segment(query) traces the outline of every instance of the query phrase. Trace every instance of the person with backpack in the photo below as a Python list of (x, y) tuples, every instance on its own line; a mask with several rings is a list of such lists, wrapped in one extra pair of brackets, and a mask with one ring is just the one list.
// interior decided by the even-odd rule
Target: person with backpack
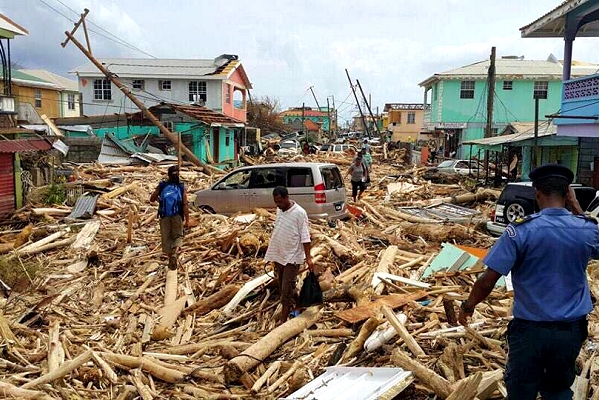
[(160, 219), (161, 240), (163, 253), (167, 256), (169, 263), (169, 269), (176, 269), (178, 252), (182, 245), (184, 225), (188, 228), (189, 220), (189, 211), (186, 190), (184, 184), (180, 182), (179, 175), (179, 170), (177, 166), (171, 166), (168, 170), (168, 181), (161, 181), (150, 197), (150, 202), (154, 202), (159, 199), (158, 215)]

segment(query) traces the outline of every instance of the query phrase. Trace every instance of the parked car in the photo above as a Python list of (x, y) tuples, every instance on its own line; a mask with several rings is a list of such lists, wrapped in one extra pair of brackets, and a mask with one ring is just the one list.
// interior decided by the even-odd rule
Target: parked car
[(482, 172), (485, 170), (482, 164), (475, 160), (468, 160), (452, 159), (441, 162), (435, 169), (439, 172), (454, 174), (461, 174), (463, 175), (476, 174), (478, 169)]
[(279, 147), (278, 154), (280, 155), (287, 156), (285, 155), (292, 156), (297, 155), (301, 151), (300, 144), (297, 140), (284, 140), (279, 143), (280, 149)]
[(303, 207), (311, 218), (317, 218), (338, 219), (347, 216), (346, 203), (346, 192), (342, 176), (336, 165), (327, 163), (279, 163), (245, 167), (239, 168), (230, 173), (217, 182), (211, 188), (196, 192), (194, 203), (198, 208), (219, 214), (230, 215), (240, 212), (249, 212), (253, 209), (260, 208), (271, 209), (275, 207), (273, 201), (272, 192), (275, 187), (282, 185), (288, 188), (291, 199)]
[(322, 145), (319, 150), (321, 152), (325, 152), (329, 151), (329, 149), (334, 145), (326, 143)]
[(330, 152), (337, 154), (341, 154), (345, 152), (345, 151), (352, 150), (356, 152), (358, 151), (354, 145), (344, 144), (334, 144), (329, 147), (327, 151)]
[[(535, 200), (534, 189), (531, 182), (517, 182), (506, 185), (499, 198), (487, 224), (487, 229), (492, 235), (499, 236), (501, 235), (509, 223), (533, 213), (539, 210)], [(571, 184), (582, 209), (594, 215), (599, 214), (599, 200), (598, 193), (594, 188), (585, 186), (578, 184)]]

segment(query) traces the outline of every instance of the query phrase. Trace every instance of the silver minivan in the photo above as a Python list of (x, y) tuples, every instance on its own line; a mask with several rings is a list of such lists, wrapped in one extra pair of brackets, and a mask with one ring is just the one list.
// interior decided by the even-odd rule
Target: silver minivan
[(233, 171), (214, 184), (211, 188), (196, 192), (194, 203), (196, 207), (219, 214), (230, 215), (240, 212), (249, 212), (256, 208), (274, 209), (274, 204), (272, 194), (273, 189), (278, 186), (284, 186), (288, 188), (290, 198), (304, 208), (311, 218), (339, 219), (348, 215), (346, 207), (346, 191), (341, 173), (335, 164), (325, 163), (280, 163), (241, 167)]

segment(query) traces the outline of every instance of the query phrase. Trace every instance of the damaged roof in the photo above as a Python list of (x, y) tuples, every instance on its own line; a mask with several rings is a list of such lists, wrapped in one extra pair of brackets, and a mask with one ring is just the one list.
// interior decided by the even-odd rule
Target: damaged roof
[(18, 139), (14, 140), (6, 140), (0, 141), (0, 153), (14, 153), (30, 151), (46, 151), (52, 149), (52, 144), (44, 139)]
[[(163, 103), (149, 108), (149, 111), (155, 115), (172, 114), (176, 112), (184, 114), (207, 125), (213, 126), (216, 125), (220, 125), (236, 127), (242, 127), (246, 125), (243, 122), (230, 117), (203, 106), (195, 105), (183, 105), (168, 103)], [(142, 120), (142, 113), (141, 112), (130, 115), (131, 120), (138, 121)]]
[(595, 37), (599, 36), (599, 21), (591, 21), (580, 25), (583, 21), (584, 17), (595, 12), (599, 9), (599, 3), (592, 0), (567, 0), (534, 21), (520, 29), (522, 38), (533, 38), (564, 37), (567, 17), (574, 21), (579, 26), (575, 37)]

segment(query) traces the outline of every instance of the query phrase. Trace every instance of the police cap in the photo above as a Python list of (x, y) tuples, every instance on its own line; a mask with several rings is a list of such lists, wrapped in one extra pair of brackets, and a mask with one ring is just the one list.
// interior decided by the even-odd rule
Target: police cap
[(533, 184), (543, 179), (551, 177), (557, 177), (565, 179), (570, 185), (574, 178), (574, 173), (568, 168), (562, 165), (556, 164), (546, 164), (535, 169), (528, 174)]

